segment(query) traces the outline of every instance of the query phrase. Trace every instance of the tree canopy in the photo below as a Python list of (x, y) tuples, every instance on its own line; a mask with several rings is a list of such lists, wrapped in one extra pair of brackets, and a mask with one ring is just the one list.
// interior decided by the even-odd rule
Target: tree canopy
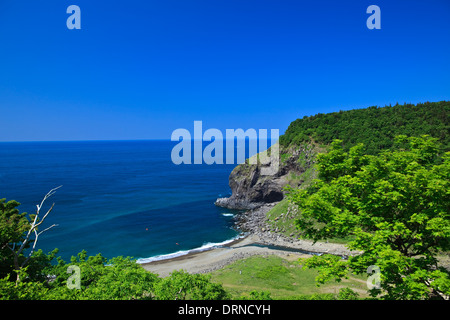
[(338, 237), (352, 237), (347, 247), (361, 253), (344, 260), (339, 257), (328, 255), (316, 256), (306, 261), (306, 265), (320, 269), (319, 283), (332, 279), (339, 280), (346, 276), (349, 271), (360, 274), (365, 273), (370, 266), (376, 266), (380, 272), (381, 287), (371, 289), (371, 295), (391, 299), (419, 299), (428, 298), (432, 295), (450, 295), (450, 284), (449, 271), (438, 265), (436, 256), (438, 252), (450, 250), (450, 182), (450, 152), (442, 153), (436, 138), (425, 136), (419, 138), (400, 136), (395, 139), (395, 148), (383, 151), (377, 155), (367, 155), (363, 144), (351, 147), (348, 152), (344, 151), (342, 140), (334, 140), (328, 153), (318, 155), (317, 162), (320, 177), (305, 189), (290, 189), (289, 200), (300, 208), (301, 214), (296, 223), (306, 236), (316, 241)]
[[(33, 256), (34, 268), (25, 267), (21, 271), (21, 282), (11, 281), (10, 275), (0, 279), (0, 299), (13, 300), (182, 300), (186, 299), (195, 300), (229, 299), (229, 295), (224, 289), (221, 284), (213, 283), (208, 275), (190, 274), (181, 270), (173, 272), (170, 276), (163, 278), (142, 268), (137, 262), (129, 257), (116, 257), (108, 260), (100, 254), (88, 257), (85, 251), (81, 252), (68, 263), (57, 257), (57, 264), (47, 263), (54, 258), (56, 251), (47, 256), (39, 249)], [(73, 285), (75, 276), (79, 276), (79, 287)]]
[(375, 154), (385, 149), (392, 148), (394, 137), (400, 135), (414, 136), (429, 135), (439, 139), (444, 151), (450, 151), (450, 139), (449, 135), (450, 125), (449, 120), (450, 104), (449, 100), (439, 102), (428, 102), (415, 105), (409, 104), (380, 107), (375, 106), (363, 109), (357, 109), (303, 117), (292, 122), (284, 134), (280, 138), (280, 144), (286, 146), (293, 144), (298, 144), (312, 140), (321, 144), (328, 145), (335, 139), (343, 140), (343, 147), (346, 152), (353, 146), (359, 143), (363, 143), (367, 154)]

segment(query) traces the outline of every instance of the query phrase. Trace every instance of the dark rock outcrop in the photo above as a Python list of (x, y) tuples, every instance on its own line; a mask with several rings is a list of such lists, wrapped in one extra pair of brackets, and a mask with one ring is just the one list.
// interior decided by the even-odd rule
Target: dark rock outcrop
[(285, 193), (283, 188), (288, 184), (295, 188), (303, 182), (302, 175), (311, 165), (315, 154), (314, 147), (308, 145), (285, 148), (280, 148), (280, 157), (278, 169), (276, 173), (272, 175), (261, 175), (261, 165), (245, 163), (238, 165), (231, 173), (229, 177), (229, 184), (233, 194), (228, 198), (220, 198), (216, 200), (215, 205), (223, 207), (241, 210), (248, 210), (256, 208), (268, 203), (272, 203), (280, 201), (284, 198)]

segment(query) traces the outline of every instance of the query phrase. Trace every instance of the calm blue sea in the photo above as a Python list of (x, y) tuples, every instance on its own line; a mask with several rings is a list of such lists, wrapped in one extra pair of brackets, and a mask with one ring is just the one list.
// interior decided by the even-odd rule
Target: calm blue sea
[(238, 232), (232, 228), (234, 212), (213, 205), (216, 198), (230, 195), (228, 177), (235, 165), (174, 165), (171, 160), (171, 150), (177, 142), (165, 141), (86, 141), (82, 142), (22, 142), (0, 143), (0, 198), (13, 199), (21, 203), (20, 212), (34, 213), (43, 196), (52, 188), (63, 186), (46, 204), (46, 209), (55, 201), (55, 206), (45, 223), (45, 227), (55, 223), (59, 225), (41, 235), (37, 247), (47, 252), (59, 247), (59, 256), (67, 261), (83, 249), (90, 255), (100, 253), (108, 258), (119, 256), (131, 256), (141, 261), (186, 253), (191, 250), (222, 243), (238, 236)]

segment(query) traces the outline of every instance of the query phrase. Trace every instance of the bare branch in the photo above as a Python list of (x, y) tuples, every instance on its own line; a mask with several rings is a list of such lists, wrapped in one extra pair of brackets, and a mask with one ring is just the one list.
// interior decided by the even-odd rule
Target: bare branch
[(35, 239), (33, 243), (33, 246), (28, 256), (22, 263), (20, 266), (21, 267), (23, 267), (28, 261), (31, 257), (35, 249), (35, 248), (39, 234), (37, 233), (36, 229), (34, 229), (35, 237)]
[(52, 211), (55, 204), (56, 203), (53, 203), (49, 210), (47, 212), (40, 221), (36, 224), (35, 223), (35, 227), (37, 227), (44, 222), (44, 221), (48, 214)]
[(38, 236), (44, 232), (54, 227), (58, 226), (58, 224), (54, 224), (49, 227), (43, 230), (38, 233)]
[(54, 194), (56, 193), (56, 190), (62, 187), (62, 186), (63, 185), (59, 186), (50, 190), (44, 197), (40, 204), (41, 205), (37, 205), (37, 212), (39, 212), (43, 205), (46, 200)]
[(21, 267), (23, 267), (28, 261), (31, 257), (34, 252), (35, 248), (39, 235), (48, 230), (56, 226), (59, 226), (56, 224), (54, 224), (49, 227), (43, 230), (38, 233), (36, 229), (34, 229), (35, 237), (32, 248), (28, 256), (23, 262), (20, 266)]
[[(44, 232), (58, 225), (54, 224), (47, 228), (39, 232), (37, 231), (38, 227), (44, 222), (48, 215), (53, 209), (55, 202), (51, 206), (40, 220), (39, 219), (40, 212), (46, 200), (50, 197), (55, 194), (56, 190), (63, 186), (58, 187), (50, 190), (44, 197), (40, 204), (35, 206), (37, 207), (36, 214), (25, 237), (21, 245), (17, 251), (16, 251), (8, 245), (7, 247), (11, 250), (14, 256), (14, 262), (16, 270), (18, 270), (24, 266), (28, 261), (31, 257), (34, 252), (39, 236)], [(19, 267), (18, 263), (19, 257), (27, 244), (30, 242), (30, 237), (33, 232), (35, 237), (32, 248), (27, 258), (23, 262)], [(19, 274), (18, 276), (18, 282), (19, 280)]]

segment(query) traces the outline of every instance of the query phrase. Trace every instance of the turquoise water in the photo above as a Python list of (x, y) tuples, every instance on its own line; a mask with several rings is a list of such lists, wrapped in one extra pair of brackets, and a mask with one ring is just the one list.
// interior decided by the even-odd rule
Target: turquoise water
[(0, 143), (0, 198), (13, 199), (21, 203), (20, 212), (35, 213), (36, 206), (47, 192), (54, 187), (63, 186), (46, 204), (46, 209), (55, 201), (55, 206), (42, 228), (55, 224), (59, 225), (40, 236), (37, 247), (48, 252), (58, 247), (60, 257), (67, 261), (83, 249), (90, 255), (100, 253), (109, 258), (116, 256), (129, 256), (139, 259), (157, 259), (164, 255), (182, 254), (194, 249), (205, 248), (235, 238), (240, 233), (233, 229), (233, 212), (213, 205), (216, 198), (230, 195), (228, 177), (235, 165), (174, 165), (169, 154), (176, 142), (166, 141), (86, 141), (82, 142), (28, 142)]

